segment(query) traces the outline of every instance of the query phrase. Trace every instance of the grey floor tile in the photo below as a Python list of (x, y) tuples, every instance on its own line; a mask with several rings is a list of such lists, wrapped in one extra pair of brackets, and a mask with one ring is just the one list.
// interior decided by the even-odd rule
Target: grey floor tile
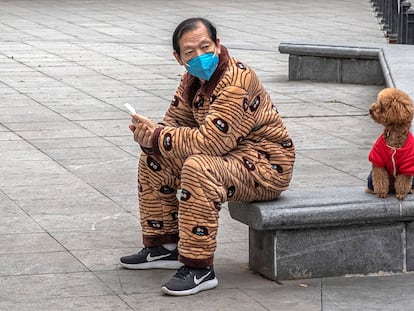
[(16, 234), (0, 234), (0, 254), (13, 254), (24, 253), (45, 252), (62, 251), (63, 247), (54, 239), (50, 235), (46, 233), (20, 233)]
[(25, 302), (49, 298), (64, 298), (75, 297), (100, 296), (112, 294), (112, 291), (105, 286), (96, 276), (89, 272), (81, 273), (51, 274), (20, 276), (10, 276), (0, 277), (0, 285), (2, 289), (0, 293), (0, 301), (14, 301), (18, 302), (27, 301)]
[[(39, 194), (40, 198), (28, 197), (30, 198), (21, 197), (18, 192), (14, 193), (16, 204), (23, 210), (29, 214), (46, 214), (59, 215), (82, 214), (87, 213), (96, 214), (100, 213), (115, 214), (119, 213), (121, 206), (109, 198), (94, 190), (87, 186), (83, 187), (65, 187), (55, 187), (56, 193), (49, 193)], [(65, 195), (61, 195), (61, 191), (66, 191)], [(135, 202), (138, 201), (134, 195)], [(11, 194), (14, 189), (10, 189)], [(135, 211), (137, 210), (135, 203)]]
[(34, 299), (30, 301), (0, 301), (0, 310), (19, 311), (31, 311), (35, 310), (50, 311), (54, 311), (58, 310), (65, 311), (71, 311), (75, 310), (80, 311), (91, 311), (95, 310), (106, 311), (131, 311), (131, 308), (117, 296), (113, 295), (98, 295), (94, 296), (86, 297), (56, 298)]
[[(92, 200), (87, 198), (92, 196), (92, 199), (101, 197), (101, 194), (95, 189), (91, 187), (81, 180), (70, 174), (68, 174), (68, 178), (70, 178), (70, 183), (66, 182), (62, 184), (54, 184), (50, 183), (46, 186), (44, 185), (36, 187), (17, 187), (3, 186), (2, 189), (5, 194), (17, 204), (30, 208), (31, 204), (38, 206), (50, 200), (51, 201), (55, 200), (61, 202), (68, 202), (68, 203), (85, 198), (86, 204)], [(104, 200), (108, 198), (100, 198)], [(47, 209), (47, 205), (43, 207)]]
[(113, 291), (118, 294), (124, 294), (128, 295), (135, 294), (145, 294), (156, 293), (161, 294), (161, 288), (162, 284), (169, 280), (175, 273), (175, 270), (162, 270), (158, 269), (150, 270), (129, 270), (119, 267), (117, 269), (109, 271), (99, 271), (95, 272), (98, 277)]
[(0, 234), (32, 233), (43, 233), (44, 231), (39, 225), (16, 204), (0, 191)]
[(216, 277), (218, 278), (221, 288), (246, 290), (249, 289), (276, 289), (280, 287), (278, 283), (268, 279), (264, 278), (260, 275), (249, 270), (247, 263), (242, 264), (240, 263), (236, 264), (232, 263), (230, 264), (217, 264), (214, 266)]
[(101, 271), (116, 270), (121, 268), (119, 261), (120, 257), (129, 255), (137, 253), (139, 249), (141, 249), (143, 245), (137, 245), (136, 247), (124, 248), (123, 249), (121, 245), (119, 248), (111, 249), (104, 249), (82, 250), (75, 250), (71, 252), (82, 264), (92, 271)]
[(318, 311), (323, 310), (321, 306), (321, 279), (313, 279), (311, 280), (306, 280), (283, 282), (281, 286), (271, 289), (247, 289), (242, 291), (253, 300), (258, 302), (268, 310), (281, 311)]
[(157, 293), (142, 294), (122, 295), (121, 297), (136, 310), (148, 310), (150, 305), (151, 310), (172, 310), (189, 310), (196, 309), (201, 311), (220, 310), (241, 310), (239, 311), (249, 310), (262, 311), (269, 310), (262, 305), (261, 302), (255, 301), (241, 291), (233, 289), (221, 289), (219, 286), (217, 290), (203, 292), (195, 296), (189, 297), (170, 297)]
[(239, 242), (232, 242), (226, 243), (222, 241), (219, 236), (218, 241), (218, 245), (215, 254), (214, 262), (218, 265), (232, 265), (247, 266), (249, 253), (247, 240), (245, 239)]
[(34, 233), (43, 233), (44, 229), (30, 217), (21, 211), (16, 213), (17, 212), (3, 212), (4, 207), (0, 207), (0, 234), (11, 234)]
[(39, 225), (47, 231), (60, 231), (58, 232), (67, 231), (86, 231), (88, 230), (93, 231), (116, 230), (122, 225), (127, 230), (132, 230), (138, 227), (139, 225), (135, 217), (121, 209), (109, 213), (103, 210), (99, 213), (70, 213), (48, 214), (41, 214), (33, 213), (31, 216)]
[(130, 247), (137, 247), (142, 245), (142, 236), (135, 230), (126, 228), (125, 230), (99, 230), (62, 232), (58, 231), (49, 233), (66, 248), (70, 250), (113, 249), (119, 247), (125, 248)]
[(332, 278), (325, 278), (323, 281), (323, 292), (322, 296), (323, 310), (329, 311), (338, 310), (370, 310), (392, 311), (396, 310), (401, 311), (411, 310), (414, 303), (414, 299), (412, 295), (412, 290), (414, 286), (413, 274), (407, 274), (405, 275), (374, 276), (364, 277)]
[(0, 276), (9, 276), (26, 275), (45, 274), (79, 272), (85, 272), (87, 271), (86, 267), (73, 256), (65, 251), (59, 251), (55, 252), (27, 253), (16, 253), (0, 255)]

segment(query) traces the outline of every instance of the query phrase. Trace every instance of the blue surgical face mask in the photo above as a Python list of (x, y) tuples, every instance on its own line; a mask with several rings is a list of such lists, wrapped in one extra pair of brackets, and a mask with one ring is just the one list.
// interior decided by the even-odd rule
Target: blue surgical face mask
[(185, 66), (187, 70), (191, 75), (199, 78), (203, 80), (209, 81), (211, 77), (214, 73), (217, 68), (219, 60), (217, 53), (209, 52), (211, 53), (205, 53), (191, 59)]

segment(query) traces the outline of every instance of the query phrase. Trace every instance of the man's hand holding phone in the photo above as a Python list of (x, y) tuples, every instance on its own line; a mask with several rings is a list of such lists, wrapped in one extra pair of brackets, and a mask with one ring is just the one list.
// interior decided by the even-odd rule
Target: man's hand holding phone
[(132, 124), (129, 125), (129, 128), (134, 135), (134, 140), (143, 147), (150, 148), (152, 147), (152, 140), (154, 131), (157, 126), (157, 124), (150, 119), (146, 117), (140, 115), (136, 113), (135, 109), (129, 104), (125, 104), (125, 105), (131, 113), (131, 120)]

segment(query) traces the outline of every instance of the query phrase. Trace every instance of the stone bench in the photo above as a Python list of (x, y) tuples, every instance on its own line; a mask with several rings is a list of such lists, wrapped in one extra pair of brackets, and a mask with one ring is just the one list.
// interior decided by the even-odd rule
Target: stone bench
[(355, 274), (367, 274), (381, 271), (392, 272), (414, 271), (414, 199), (412, 194), (402, 202), (393, 197), (379, 199), (371, 194), (364, 193), (364, 189), (359, 186), (346, 188), (329, 188), (317, 191), (286, 191), (277, 201), (246, 203), (228, 203), (231, 217), (249, 226), (249, 265), (251, 269), (271, 279), (279, 280), (309, 278)]
[[(277, 201), (245, 203), (228, 203), (231, 217), (249, 226), (249, 265), (251, 269), (273, 280), (279, 280), (321, 277), (384, 272), (401, 272), (414, 271), (414, 195), (410, 195), (402, 202), (391, 196), (386, 199), (379, 199), (374, 195), (365, 193), (361, 186), (301, 191), (285, 191)], [(414, 46), (353, 47), (283, 43), (279, 47), (280, 53), (289, 53), (289, 79), (347, 83), (375, 84), (401, 88), (413, 97), (414, 73), (414, 63), (408, 62), (409, 55), (414, 55)]]

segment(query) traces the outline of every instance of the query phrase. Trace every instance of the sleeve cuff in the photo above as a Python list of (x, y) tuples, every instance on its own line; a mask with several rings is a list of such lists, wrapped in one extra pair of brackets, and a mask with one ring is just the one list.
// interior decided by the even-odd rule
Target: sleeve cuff
[(153, 134), (152, 149), (155, 154), (160, 155), (161, 155), (161, 152), (159, 148), (159, 140), (160, 134), (163, 128), (159, 127), (155, 129)]
[(150, 155), (150, 154), (154, 154), (154, 152), (152, 148), (151, 148), (140, 146), (142, 151), (147, 154)]

